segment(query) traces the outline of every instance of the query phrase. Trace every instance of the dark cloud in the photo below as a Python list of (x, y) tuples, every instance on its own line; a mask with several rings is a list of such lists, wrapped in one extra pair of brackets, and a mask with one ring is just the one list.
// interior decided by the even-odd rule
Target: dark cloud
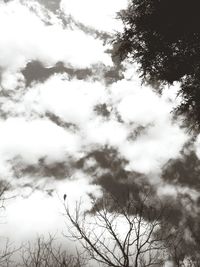
[(70, 123), (67, 122), (62, 120), (61, 118), (54, 114), (50, 112), (46, 112), (45, 115), (45, 117), (49, 119), (57, 125), (61, 127), (69, 130), (73, 132), (76, 132), (78, 130), (78, 126), (76, 124)]
[[(120, 203), (125, 203), (130, 196), (136, 201), (139, 201), (140, 197), (140, 193), (141, 191), (145, 192), (152, 191), (152, 194), (155, 194), (153, 187), (151, 186), (147, 177), (142, 173), (126, 171), (125, 168), (127, 161), (119, 156), (118, 150), (107, 147), (103, 148), (105, 149), (100, 150), (96, 150), (90, 153), (85, 157), (80, 160), (77, 164), (77, 167), (83, 170), (94, 178), (92, 182), (94, 184), (100, 185), (103, 190), (106, 194), (108, 193), (118, 199)], [(90, 159), (94, 159), (97, 164), (92, 167), (86, 168), (85, 163)], [(96, 173), (96, 168), (100, 168), (102, 171)]]
[(47, 158), (41, 158), (38, 162), (37, 164), (25, 164), (20, 157), (17, 157), (11, 161), (12, 167), (13, 172), (15, 177), (19, 179), (24, 177), (25, 176), (31, 177), (31, 179), (33, 178), (40, 178), (45, 177), (45, 178), (49, 177), (60, 180), (61, 179), (65, 179), (70, 177), (73, 164), (73, 159), (69, 158), (66, 158), (65, 161), (61, 162), (48, 163), (46, 159)]
[[(89, 176), (93, 176), (92, 183), (101, 186), (104, 195), (98, 199), (97, 204), (100, 205), (110, 195), (121, 204), (124, 205), (130, 199), (135, 202), (136, 211), (140, 207), (142, 199), (146, 195), (148, 195), (148, 200), (145, 204), (144, 209), (147, 216), (145, 219), (150, 220), (155, 220), (155, 214), (150, 215), (152, 208), (159, 214), (160, 210), (162, 210), (162, 215), (165, 223), (162, 230), (166, 232), (166, 225), (174, 229), (174, 238), (181, 233), (178, 254), (186, 256), (193, 256), (198, 254), (199, 244), (199, 240), (196, 240), (200, 233), (200, 228), (198, 223), (200, 220), (200, 214), (197, 212), (200, 201), (196, 201), (191, 197), (189, 193), (180, 192), (176, 195), (167, 194), (161, 197), (157, 195), (157, 189), (161, 184), (151, 184), (149, 178), (145, 175), (141, 173), (130, 171), (126, 171), (125, 167), (126, 163), (124, 159), (119, 157), (117, 150), (106, 147), (101, 150), (96, 150), (90, 153), (85, 157), (80, 160), (77, 164), (77, 168), (85, 171)], [(90, 159), (94, 159), (96, 163), (92, 168), (86, 168), (87, 164), (85, 163)], [(174, 168), (171, 174), (173, 180), (173, 174), (181, 170)], [(95, 172), (97, 167), (99, 167), (104, 171), (100, 172)], [(110, 205), (110, 211), (114, 211), (112, 203)], [(91, 212), (95, 212), (95, 205), (91, 211)], [(180, 161), (178, 158), (175, 162)], [(187, 165), (187, 160), (184, 164)], [(166, 182), (170, 182), (168, 179)]]
[(82, 168), (83, 168), (85, 161), (92, 158), (95, 159), (99, 167), (103, 169), (108, 169), (114, 172), (120, 168), (118, 167), (124, 168), (125, 164), (127, 163), (126, 160), (123, 159), (119, 157), (118, 151), (116, 149), (105, 146), (105, 147), (98, 150), (95, 150), (89, 153), (88, 154), (88, 155), (77, 162), (77, 167)]
[(194, 149), (191, 144), (188, 148), (188, 144), (186, 144), (181, 153), (181, 156), (177, 159), (173, 160), (169, 160), (167, 164), (164, 166), (162, 175), (162, 179), (167, 182), (171, 184), (181, 186), (185, 186), (194, 189), (198, 191), (200, 190), (200, 161), (196, 155), (196, 153)]
[(97, 114), (98, 115), (105, 117), (109, 117), (111, 113), (108, 108), (106, 103), (102, 103), (104, 104), (99, 104), (94, 107), (94, 110)]
[(120, 70), (116, 67), (107, 67), (103, 64), (95, 64), (90, 67), (92, 68), (75, 69), (77, 68), (69, 67), (65, 67), (64, 63), (62, 62), (58, 62), (55, 66), (51, 67), (47, 67), (42, 64), (41, 62), (37, 61), (30, 61), (22, 71), (23, 76), (24, 75), (26, 82), (26, 86), (28, 86), (33, 82), (44, 82), (51, 76), (58, 73), (62, 74), (64, 73), (68, 74), (70, 79), (71, 79), (75, 78), (79, 80), (83, 80), (88, 78), (92, 78), (95, 81), (100, 81), (105, 80), (105, 81), (107, 85), (117, 81), (123, 78), (123, 74), (120, 74)]
[(59, 8), (61, 0), (37, 0), (39, 3), (43, 5), (48, 9), (54, 12), (56, 12)]
[(142, 135), (148, 134), (147, 133), (148, 130), (152, 125), (153, 124), (149, 124), (145, 126), (141, 125), (137, 126), (134, 130), (134, 131), (131, 132), (128, 137), (128, 140), (136, 140), (136, 138)]
[(33, 61), (28, 63), (26, 67), (22, 72), (26, 80), (26, 86), (28, 86), (33, 82), (43, 82), (48, 79), (51, 75), (58, 73), (62, 74), (64, 73), (68, 74), (71, 78), (74, 77), (81, 80), (81, 79), (85, 79), (93, 73), (90, 69), (79, 69), (69, 68), (65, 67), (63, 63), (62, 62), (58, 62), (55, 66), (51, 67), (45, 67), (41, 62), (37, 61)]

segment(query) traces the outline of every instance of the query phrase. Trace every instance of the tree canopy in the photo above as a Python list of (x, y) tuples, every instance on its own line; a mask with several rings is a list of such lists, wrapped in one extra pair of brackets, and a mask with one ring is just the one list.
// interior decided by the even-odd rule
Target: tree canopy
[(182, 114), (189, 115), (193, 126), (200, 127), (200, 93), (198, 92), (200, 83), (200, 18), (199, 14), (200, 10), (200, 2), (196, 0), (131, 0), (126, 10), (122, 10), (119, 14), (119, 18), (123, 21), (124, 27), (122, 33), (118, 33), (114, 41), (113, 58), (123, 60), (128, 58), (135, 62), (139, 63), (139, 70), (144, 80), (152, 84), (171, 84), (175, 81), (181, 82), (181, 89), (180, 93), (183, 97), (183, 101), (176, 111)]

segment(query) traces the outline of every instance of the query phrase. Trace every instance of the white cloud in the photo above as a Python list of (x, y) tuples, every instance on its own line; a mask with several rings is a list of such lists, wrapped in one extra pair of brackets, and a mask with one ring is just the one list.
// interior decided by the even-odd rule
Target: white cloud
[(117, 15), (116, 13), (122, 9), (127, 7), (128, 0), (116, 0), (118, 1), (112, 0), (114, 1), (108, 0), (110, 1), (102, 0), (62, 0), (60, 6), (62, 11), (63, 11), (68, 15), (72, 15), (75, 19), (88, 26), (91, 26), (99, 30), (111, 32), (118, 30), (123, 27), (120, 21), (115, 19)]
[[(46, 155), (52, 151), (57, 150), (53, 154), (61, 159), (64, 154), (63, 150), (66, 146), (65, 141), (72, 144), (65, 151), (70, 151), (76, 155), (77, 151), (84, 154), (89, 152), (97, 147), (100, 149), (107, 145), (118, 150), (121, 156), (129, 161), (127, 169), (142, 172), (147, 174), (152, 172), (159, 173), (162, 167), (169, 159), (177, 157), (184, 143), (187, 139), (187, 135), (180, 129), (178, 125), (171, 122), (171, 113), (172, 104), (167, 100), (165, 96), (160, 97), (153, 92), (150, 88), (141, 86), (137, 80), (123, 80), (113, 84), (107, 89), (99, 82), (73, 80), (69, 81), (65, 75), (54, 75), (42, 84), (35, 84), (22, 94), (20, 103), (10, 102), (2, 106), (7, 112), (15, 110), (16, 114), (27, 117), (26, 128), (22, 122), (20, 134), (16, 131), (15, 138), (7, 137), (16, 140), (21, 140), (20, 147), (29, 147), (28, 152), (35, 157), (35, 147), (40, 147), (46, 151)], [(64, 129), (49, 122), (42, 121), (38, 123), (29, 122), (30, 118), (35, 117), (45, 116), (46, 113), (51, 113), (59, 117), (64, 122), (76, 124), (77, 128), (75, 133), (67, 133)], [(104, 103), (110, 107), (110, 117), (105, 118), (94, 112), (95, 106)], [(29, 144), (30, 138), (26, 141), (26, 136), (32, 133), (38, 137), (33, 143), (35, 145)], [(55, 147), (53, 148), (51, 143), (54, 138), (53, 132), (51, 129), (55, 129)], [(139, 126), (144, 127), (138, 135), (134, 137)], [(35, 129), (41, 129), (42, 133), (37, 133)], [(116, 111), (122, 122), (118, 121)], [(12, 147), (11, 151), (16, 151)], [(72, 145), (73, 149), (69, 150)], [(32, 127), (33, 123), (36, 127)], [(49, 126), (50, 135), (48, 133)], [(15, 124), (10, 131), (15, 127)]]
[(186, 194), (189, 195), (194, 202), (198, 201), (199, 196), (199, 192), (197, 190), (187, 187), (180, 185), (169, 184), (162, 182), (158, 187), (157, 192), (158, 196), (162, 198), (164, 196), (169, 196), (174, 197), (174, 200), (178, 195), (182, 194)]
[(171, 106), (169, 105), (155, 94), (151, 89), (147, 87), (143, 87), (136, 81), (128, 81), (124, 80), (117, 83), (118, 84), (113, 84), (112, 92), (115, 99), (119, 102), (117, 105), (117, 109), (120, 114), (122, 118), (125, 122), (129, 123), (133, 122), (139, 125), (144, 125), (155, 122), (158, 123), (159, 120), (163, 120), (163, 118), (168, 118), (167, 114), (171, 111)]
[(119, 145), (119, 150), (124, 157), (129, 161), (128, 169), (146, 173), (160, 171), (164, 163), (171, 158), (177, 157), (182, 146), (187, 139), (187, 135), (179, 128), (178, 124), (172, 124), (170, 111), (171, 111), (173, 103), (167, 102), (165, 95), (161, 98), (153, 92), (150, 88), (139, 85), (135, 75), (134, 79), (129, 81), (123, 80), (118, 82), (111, 87), (112, 94), (112, 98), (121, 117), (124, 122), (130, 125), (129, 131), (134, 133), (137, 126), (142, 126), (146, 127), (137, 138), (128, 141), (127, 139)]
[(115, 120), (111, 120), (95, 119), (95, 117), (92, 121), (88, 121), (83, 129), (83, 132), (86, 144), (89, 146), (99, 145), (103, 147), (106, 145), (113, 146), (111, 147), (117, 148), (126, 141), (126, 139), (128, 135), (128, 128), (124, 125)]
[[(13, 241), (25, 241), (33, 239), (39, 235), (43, 235), (47, 237), (51, 233), (63, 238), (62, 231), (66, 232), (65, 217), (64, 219), (63, 195), (67, 194), (67, 201), (73, 211), (74, 210), (76, 201), (82, 200), (82, 208), (89, 208), (91, 205), (91, 200), (88, 196), (89, 192), (97, 196), (102, 195), (99, 186), (95, 185), (90, 185), (87, 178), (81, 173), (77, 173), (73, 180), (51, 181), (51, 184), (46, 185), (46, 190), (53, 188), (55, 190), (51, 196), (39, 190), (34, 191), (29, 197), (24, 198), (24, 192), (29, 189), (24, 187), (21, 191), (19, 190), (11, 191), (8, 196), (17, 196), (8, 200), (4, 216), (5, 216), (4, 222), (7, 222), (1, 225), (0, 232), (1, 235), (9, 237)], [(70, 242), (66, 238), (65, 241)]]
[(148, 174), (150, 172), (160, 172), (162, 167), (169, 159), (178, 157), (180, 150), (187, 139), (187, 136), (181, 131), (179, 127), (171, 124), (171, 122), (166, 120), (167, 119), (163, 117), (164, 123), (159, 123), (159, 121), (153, 121), (154, 125), (150, 127), (134, 141), (126, 142), (120, 146), (120, 151), (125, 158), (129, 160), (129, 165), (126, 167), (130, 170), (133, 170)]
[(104, 53), (105, 49), (100, 40), (96, 40), (82, 32), (77, 30), (75, 31), (67, 29), (63, 29), (60, 24), (46, 25), (41, 21), (39, 17), (29, 10), (29, 8), (21, 4), (18, 0), (10, 2), (5, 5), (4, 3), (0, 3), (0, 30), (2, 38), (0, 40), (0, 50), (4, 52), (0, 54), (0, 67), (14, 72), (21, 68), (25, 67), (26, 63), (31, 60), (38, 60), (49, 66), (53, 65), (59, 61), (63, 61), (67, 66), (71, 65), (82, 68), (89, 66), (100, 61), (110, 65), (111, 64), (111, 60), (108, 55)]
[(25, 86), (25, 81), (24, 77), (21, 72), (15, 72), (14, 73), (7, 71), (6, 71), (2, 73), (1, 78), (1, 84), (2, 90), (10, 91), (16, 90), (20, 88), (24, 88)]
[(36, 164), (40, 158), (46, 158), (47, 162), (56, 162), (63, 161), (66, 155), (72, 155), (76, 157), (79, 150), (79, 138), (74, 134), (68, 132), (63, 129), (50, 121), (46, 120), (39, 119), (31, 121), (27, 121), (22, 118), (12, 118), (0, 122), (0, 148), (1, 162), (3, 166), (4, 161), (13, 159), (16, 157), (20, 157), (24, 163), (29, 164)]
[(93, 110), (94, 106), (106, 100), (106, 94), (105, 87), (101, 83), (97, 82), (93, 82), (73, 79), (74, 80), (70, 80), (64, 75), (54, 75), (43, 84), (39, 84), (32, 87), (24, 96), (22, 110), (26, 107), (31, 112), (33, 111), (39, 114), (45, 114), (46, 112), (50, 112), (56, 115), (65, 121), (65, 122), (77, 124), (80, 127), (93, 117)]

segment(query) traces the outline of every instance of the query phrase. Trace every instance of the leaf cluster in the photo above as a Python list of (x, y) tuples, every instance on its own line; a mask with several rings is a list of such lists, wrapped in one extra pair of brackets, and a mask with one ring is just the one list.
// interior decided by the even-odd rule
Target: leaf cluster
[(138, 62), (139, 70), (144, 81), (150, 84), (173, 84), (174, 81), (179, 81), (181, 85), (180, 93), (183, 97), (183, 101), (178, 109), (178, 113), (186, 115), (195, 126), (199, 127), (200, 123), (200, 94), (198, 91), (200, 83), (200, 18), (199, 14), (200, 8), (200, 2), (197, 0), (186, 1), (188, 0), (131, 0), (128, 5), (127, 9), (120, 11), (118, 15), (119, 19), (123, 22), (124, 28), (122, 32), (116, 35), (113, 45), (113, 60), (119, 63), (127, 58), (133, 62)]

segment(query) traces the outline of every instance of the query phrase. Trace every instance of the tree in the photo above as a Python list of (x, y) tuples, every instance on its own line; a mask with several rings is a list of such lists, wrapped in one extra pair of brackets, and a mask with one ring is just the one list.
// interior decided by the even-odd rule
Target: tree
[[(81, 201), (77, 203), (73, 214), (68, 204), (64, 203), (65, 212), (64, 216), (68, 219), (68, 228), (69, 236), (74, 240), (81, 242), (82, 247), (88, 258), (88, 260), (93, 260), (97, 262), (102, 266), (124, 267), (135, 266), (133, 267), (156, 266), (162, 266), (168, 257), (168, 247), (171, 245), (174, 228), (168, 224), (167, 224), (163, 215), (164, 209), (161, 204), (158, 210), (159, 203), (157, 202), (156, 206), (150, 205), (148, 204), (151, 202), (148, 196), (143, 197), (141, 202), (136, 204), (132, 199), (129, 199), (125, 205), (121, 205), (112, 195), (107, 198), (100, 201), (93, 199), (93, 207), (92, 211), (88, 212), (83, 211), (81, 207)], [(164, 226), (165, 231), (162, 230)]]
[[(5, 242), (3, 242), (3, 238), (1, 236), (0, 258), (0, 266), (6, 266), (4, 267), (12, 266), (13, 259), (12, 261), (12, 259), (15, 255), (20, 249), (21, 248), (15, 248), (8, 238), (5, 239)], [(5, 202), (9, 199), (14, 198), (12, 197), (5, 197), (5, 194), (8, 189), (9, 189), (9, 184), (4, 181), (0, 181), (0, 212), (4, 212), (5, 210)]]
[(184, 114), (189, 116), (192, 123), (193, 128), (199, 128), (200, 122), (200, 92), (199, 94), (200, 76), (200, 15), (199, 17), (200, 3), (198, 0), (130, 0), (127, 9), (121, 11), (118, 15), (119, 19), (123, 22), (124, 26), (122, 33), (118, 33), (114, 41), (113, 56), (113, 60), (121, 61), (127, 58), (139, 64), (139, 70), (144, 80), (151, 84), (171, 84), (175, 81), (179, 81), (181, 85), (180, 93), (183, 97), (183, 101), (176, 111), (179, 114)]
[(68, 254), (64, 248), (62, 248), (62, 246), (57, 244), (55, 238), (51, 235), (50, 234), (48, 240), (43, 237), (38, 237), (35, 243), (31, 243), (29, 242), (22, 247), (21, 252), (21, 262), (18, 266), (29, 267), (56, 267), (54, 266), (61, 267), (81, 267), (85, 266), (85, 263), (83, 259), (77, 252), (76, 256)]

